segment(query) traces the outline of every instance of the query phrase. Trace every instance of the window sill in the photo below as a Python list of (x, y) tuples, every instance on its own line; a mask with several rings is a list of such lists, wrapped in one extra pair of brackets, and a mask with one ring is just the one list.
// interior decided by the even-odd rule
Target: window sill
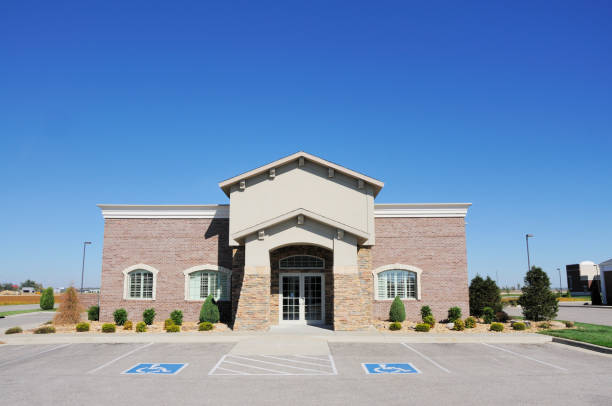
[(122, 300), (133, 301), (155, 301), (155, 298), (125, 298)]
[[(187, 302), (203, 302), (207, 299), (183, 299)], [(214, 298), (212, 299), (216, 301), (214, 302), (228, 302), (231, 300), (227, 299), (220, 299), (218, 300), (214, 299)]]
[[(420, 301), (420, 299), (414, 298), (400, 298), (401, 301)], [(392, 298), (394, 299), (374, 299), (375, 301), (382, 302), (391, 302), (396, 299)]]

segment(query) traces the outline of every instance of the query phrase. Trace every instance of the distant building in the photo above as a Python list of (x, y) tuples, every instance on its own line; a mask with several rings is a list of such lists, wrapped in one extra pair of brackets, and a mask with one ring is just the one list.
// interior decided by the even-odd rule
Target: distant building
[(588, 294), (590, 291), (591, 284), (599, 279), (599, 274), (598, 265), (591, 261), (583, 261), (578, 264), (567, 265), (566, 268), (568, 290), (572, 293)]
[[(599, 269), (601, 273), (601, 286), (602, 300), (604, 304), (608, 304), (612, 305), (612, 258), (606, 261), (599, 264)], [(607, 293), (610, 292), (610, 295)]]
[(35, 293), (35, 288), (33, 287), (22, 287), (21, 290), (22, 293)]

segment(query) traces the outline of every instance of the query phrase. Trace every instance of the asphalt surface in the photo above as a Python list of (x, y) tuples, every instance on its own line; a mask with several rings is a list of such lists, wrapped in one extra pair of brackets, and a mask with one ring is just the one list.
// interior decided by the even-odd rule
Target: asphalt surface
[[(556, 319), (578, 322), (612, 326), (612, 306), (606, 307), (593, 307), (581, 305), (560, 305)], [(522, 315), (522, 311), (520, 306), (512, 307), (509, 306), (503, 309), (510, 315), (515, 316)]]
[[(556, 344), (410, 344), (392, 343), (384, 344), (330, 343), (328, 356), (303, 356), (299, 354), (238, 356), (232, 354), (233, 343), (155, 344), (132, 343), (125, 344), (0, 345), (0, 391), (3, 403), (12, 405), (51, 404), (74, 405), (130, 405), (144, 403), (151, 405), (188, 405), (221, 404), (226, 405), (313, 404), (336, 405), (409, 404), (432, 405), (515, 404), (596, 405), (612, 404), (612, 357)], [(188, 363), (177, 375), (130, 375), (124, 373), (139, 363)], [(420, 374), (402, 374), (366, 375), (361, 363), (410, 363)]]
[[(38, 304), (27, 304), (23, 305), (4, 305), (0, 306), (0, 312), (10, 311), (23, 310), (27, 310), (40, 309), (40, 305)], [(58, 304), (56, 303), (54, 307), (57, 308)]]
[(32, 313), (27, 313), (0, 318), (0, 337), (4, 336), (4, 331), (9, 328), (13, 327), (18, 326), (25, 330), (35, 328), (48, 321), (52, 319), (56, 312), (34, 312)]

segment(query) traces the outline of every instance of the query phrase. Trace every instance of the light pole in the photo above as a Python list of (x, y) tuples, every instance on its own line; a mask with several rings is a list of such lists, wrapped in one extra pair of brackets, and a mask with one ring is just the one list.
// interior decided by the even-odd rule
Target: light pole
[(534, 235), (532, 234), (527, 234), (525, 235), (526, 241), (527, 254), (528, 266), (528, 271), (531, 269), (530, 262), (529, 247), (528, 240), (530, 237), (534, 237)]
[(81, 286), (80, 293), (83, 293), (83, 289), (84, 273), (85, 255), (86, 250), (86, 246), (91, 244), (92, 243), (88, 241), (84, 241), (86, 242), (83, 242), (83, 248), (82, 267), (82, 271)]
[(561, 296), (562, 293), (562, 281), (561, 277), (560, 268), (557, 268), (557, 270), (559, 274), (560, 285), (559, 286), (559, 292)]

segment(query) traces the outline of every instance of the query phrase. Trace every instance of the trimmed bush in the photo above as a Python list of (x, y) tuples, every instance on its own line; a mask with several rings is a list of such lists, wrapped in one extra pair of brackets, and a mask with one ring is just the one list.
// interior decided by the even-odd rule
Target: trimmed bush
[(504, 330), (504, 325), (501, 323), (497, 322), (493, 322), (492, 324), (491, 322), (490, 330), (493, 331), (500, 332)]
[(218, 307), (214, 301), (213, 296), (209, 295), (206, 299), (201, 308), (199, 320), (201, 322), (218, 323), (220, 318), (219, 310)]
[(79, 302), (77, 292), (75, 288), (71, 286), (63, 293), (62, 300), (56, 313), (53, 320), (56, 325), (75, 324), (81, 321), (80, 319), (82, 308)]
[(116, 327), (115, 324), (110, 323), (106, 323), (102, 325), (101, 331), (104, 333), (113, 333), (116, 331)]
[(415, 330), (418, 332), (427, 332), (431, 329), (430, 328), (429, 324), (425, 323), (420, 323), (415, 326)]
[(183, 316), (183, 312), (180, 310), (175, 310), (171, 312), (170, 317), (171, 318), (175, 325), (180, 326), (182, 325)]
[(525, 323), (521, 322), (516, 322), (512, 324), (512, 328), (515, 330), (521, 331), (526, 329), (526, 327)]
[(399, 296), (396, 296), (391, 305), (389, 313), (389, 320), (392, 322), (403, 322), (406, 318), (405, 307)]
[(56, 331), (55, 327), (53, 326), (42, 326), (34, 330), (34, 334), (46, 334), (55, 333)]
[(213, 329), (214, 327), (214, 325), (212, 323), (204, 321), (199, 324), (198, 330), (201, 331), (209, 331)]
[(391, 322), (389, 326), (389, 330), (394, 331), (401, 330), (402, 326), (402, 324), (398, 322)]
[(127, 311), (123, 308), (120, 308), (115, 310), (113, 314), (114, 320), (116, 325), (121, 326), (128, 320), (128, 315)]
[(508, 321), (510, 319), (507, 313), (503, 311), (498, 311), (500, 312), (496, 312), (495, 317), (496, 321), (504, 323)]
[(538, 326), (540, 328), (547, 329), (551, 328), (552, 324), (550, 322), (546, 321), (545, 322), (539, 323)]
[(494, 318), (494, 310), (490, 307), (485, 307), (483, 310), (483, 319), (485, 324), (491, 324)]
[(423, 318), (423, 323), (429, 324), (431, 328), (433, 328), (436, 322), (433, 316), (434, 315), (428, 315)]
[(91, 305), (87, 311), (88, 315), (88, 320), (93, 321), (98, 321), (99, 319), (99, 306), (95, 305), (92, 306)]
[(574, 327), (574, 322), (570, 321), (565, 321), (565, 326), (568, 328), (570, 328)]
[(143, 320), (147, 325), (151, 325), (153, 324), (156, 313), (154, 309), (152, 308), (147, 308), (149, 309), (145, 309), (143, 313)]
[(550, 282), (546, 273), (536, 266), (533, 266), (527, 273), (524, 279), (525, 284), (522, 289), (522, 294), (517, 302), (522, 308), (524, 319), (536, 321), (550, 320), (557, 316), (558, 308), (558, 303), (554, 293), (550, 289)]
[(90, 330), (90, 324), (86, 322), (81, 322), (77, 324), (75, 328), (77, 332), (86, 332)]
[(465, 329), (465, 325), (463, 321), (464, 320), (458, 319), (454, 321), (453, 331), (454, 330), (458, 331), (462, 331)]
[(138, 333), (146, 332), (147, 330), (147, 326), (145, 322), (143, 321), (141, 321), (136, 324), (136, 326), (135, 331)]
[(476, 320), (474, 317), (470, 316), (466, 318), (464, 322), (465, 328), (475, 328), (476, 326)]
[(122, 329), (127, 330), (132, 330), (133, 326), (133, 322), (129, 320), (124, 323), (124, 328)]
[(13, 334), (22, 333), (23, 331), (21, 327), (18, 326), (10, 328), (5, 331), (5, 334)]
[(425, 305), (421, 307), (420, 311), (422, 319), (423, 320), (428, 316), (433, 316), (430, 306), (426, 305)]
[(49, 310), (53, 309), (55, 303), (54, 302), (54, 295), (53, 288), (49, 287), (44, 290), (43, 291), (40, 298), (40, 308), (43, 310)]
[(177, 325), (173, 324), (171, 325), (170, 325), (166, 328), (166, 332), (172, 333), (176, 332), (180, 332), (181, 331), (181, 327)]
[(168, 328), (170, 326), (175, 324), (172, 319), (166, 319), (164, 322), (164, 329)]
[(460, 308), (455, 306), (456, 307), (453, 307), (449, 308), (448, 313), (448, 321), (450, 322), (454, 322), (462, 317), (462, 313)]

